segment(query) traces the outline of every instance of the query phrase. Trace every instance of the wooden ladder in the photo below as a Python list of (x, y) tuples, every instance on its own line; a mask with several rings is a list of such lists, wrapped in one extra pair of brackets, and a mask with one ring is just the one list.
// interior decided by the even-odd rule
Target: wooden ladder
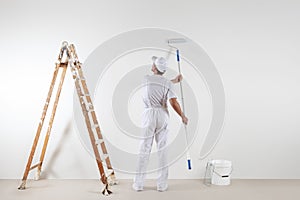
[[(100, 174), (100, 179), (104, 186), (101, 194), (108, 195), (112, 193), (108, 187), (117, 183), (104, 141), (96, 115), (94, 108), (82, 69), (82, 65), (79, 61), (74, 45), (63, 41), (60, 51), (49, 90), (42, 114), (36, 133), (28, 160), (22, 180), (22, 182), (18, 189), (20, 190), (24, 190), (26, 185), (26, 181), (30, 170), (37, 168), (35, 179), (39, 179), (44, 158), (50, 135), (56, 111), (64, 80), (67, 68), (70, 67), (73, 77), (77, 93), (84, 117), (90, 140)], [(62, 70), (58, 87), (47, 129), (42, 150), (39, 161), (37, 164), (32, 165), (32, 162), (40, 136), (54, 88), (59, 70)], [(107, 172), (105, 172), (102, 162), (105, 161), (107, 169)]]

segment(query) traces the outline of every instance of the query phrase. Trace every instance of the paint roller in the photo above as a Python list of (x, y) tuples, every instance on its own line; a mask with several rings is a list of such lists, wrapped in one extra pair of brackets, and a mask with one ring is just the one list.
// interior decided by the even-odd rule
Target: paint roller
[[(186, 39), (182, 38), (173, 38), (166, 41), (168, 42), (168, 46), (172, 48), (176, 49), (176, 57), (178, 66), (178, 70), (179, 74), (181, 74), (180, 57), (180, 55), (179, 48), (173, 45), (185, 43), (187, 42)], [(182, 81), (180, 81), (180, 89), (181, 95), (182, 109), (184, 116), (185, 114), (185, 110), (184, 101), (183, 90)], [(190, 155), (188, 150), (187, 153), (187, 161), (188, 169), (191, 170), (192, 168), (191, 164), (191, 160)], [(186, 139), (186, 146), (188, 146), (188, 136), (187, 125), (184, 124), (184, 127)]]

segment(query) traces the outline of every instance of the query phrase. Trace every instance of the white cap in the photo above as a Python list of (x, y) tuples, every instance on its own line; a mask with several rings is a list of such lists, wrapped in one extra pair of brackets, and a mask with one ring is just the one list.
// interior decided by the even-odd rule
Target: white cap
[(152, 59), (154, 65), (155, 63), (155, 65), (158, 70), (159, 71), (163, 73), (167, 70), (167, 62), (165, 58), (161, 57), (159, 57), (153, 56)]

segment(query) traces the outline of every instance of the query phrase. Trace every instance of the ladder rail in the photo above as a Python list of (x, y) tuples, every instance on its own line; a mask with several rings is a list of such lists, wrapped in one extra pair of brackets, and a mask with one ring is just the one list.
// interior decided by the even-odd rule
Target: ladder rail
[[(81, 65), (77, 66), (79, 75), (81, 81), (82, 87), (83, 85), (84, 94), (89, 94), (90, 94), (87, 86), (86, 79), (84, 78), (81, 66), (79, 66)], [(96, 124), (99, 126), (95, 128), (97, 133), (98, 139), (103, 139), (103, 138), (99, 124), (97, 118), (95, 111), (91, 111), (91, 114), (94, 124)], [(108, 156), (105, 160), (108, 169), (113, 169), (110, 160)], [(105, 142), (101, 143), (101, 147), (102, 151), (104, 154), (108, 154), (107, 149), (104, 143)], [(92, 100), (90, 96), (91, 95), (87, 95), (89, 96), (86, 96), (87, 102), (92, 105)]]
[(31, 166), (34, 154), (35, 153), (38, 142), (41, 132), (44, 122), (49, 105), (49, 103), (51, 99), (53, 91), (57, 76), (59, 68), (59, 64), (56, 64), (55, 70), (54, 70), (52, 79), (50, 85), (46, 100), (45, 104), (44, 105), (41, 118), (38, 126), (34, 140), (32, 146), (28, 159), (24, 172), (22, 179), (22, 183), (19, 189), (25, 189), (25, 185), (30, 169), (31, 171)]
[[(62, 68), (62, 72), (57, 91), (53, 107), (47, 130), (45, 137), (43, 146), (42, 151), (40, 157), (40, 164), (38, 167), (38, 173), (40, 173), (45, 155), (46, 151), (46, 150), (51, 132), (53, 123), (54, 121), (55, 116), (58, 104), (60, 95), (62, 90), (62, 88), (65, 78), (67, 68), (67, 64), (63, 63), (61, 63), (60, 68)], [(39, 177), (39, 174), (38, 175)]]
[[(89, 135), (90, 139), (93, 149), (94, 153), (96, 157), (96, 161), (100, 172), (101, 180), (103, 184), (107, 184), (107, 182), (105, 174), (104, 169), (101, 163), (101, 158), (98, 150), (95, 145), (96, 141), (92, 129), (90, 120), (88, 116), (88, 112), (86, 108), (86, 105), (84, 101), (82, 101), (81, 97), (84, 95), (82, 91), (80, 85), (79, 80), (76, 76), (72, 76), (75, 81), (75, 85), (77, 93), (77, 95), (79, 99), (82, 110), (85, 120)], [(70, 69), (73, 71), (76, 69), (72, 68)]]
[[(75, 66), (75, 67), (77, 70), (76, 72), (83, 88), (83, 91), (88, 104), (91, 105), (92, 105), (92, 109), (95, 109), (94, 108), (90, 94), (90, 93), (87, 86), (86, 80), (83, 74), (81, 63), (78, 61), (78, 57), (77, 53), (73, 44), (71, 44), (69, 49), (70, 51), (70, 56), (71, 54), (74, 58), (74, 62), (71, 63)], [(97, 125), (97, 127), (95, 127), (98, 138), (98, 139), (103, 140), (103, 137), (101, 132), (100, 125), (99, 125), (95, 111), (96, 110), (92, 110), (90, 113), (91, 113), (92, 119), (95, 125)], [(113, 182), (112, 184), (116, 184), (115, 176), (114, 171), (112, 167), (112, 165), (110, 161), (110, 158), (107, 156), (105, 159), (106, 164), (108, 169), (112, 170), (112, 171), (109, 176), (110, 176)], [(102, 150), (103, 154), (108, 154), (107, 149), (103, 141), (100, 145)]]

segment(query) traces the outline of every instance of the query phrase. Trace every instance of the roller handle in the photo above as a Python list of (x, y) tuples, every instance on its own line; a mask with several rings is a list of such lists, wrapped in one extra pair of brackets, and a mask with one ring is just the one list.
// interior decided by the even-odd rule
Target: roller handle
[[(181, 74), (180, 63), (180, 58), (179, 49), (176, 50), (177, 60), (179, 73)], [(182, 82), (180, 82), (180, 86), (181, 92), (182, 101), (183, 113), (185, 113), (185, 109), (184, 104), (183, 97)], [(191, 163), (191, 159), (189, 158), (189, 154), (188, 156), (187, 162), (188, 166), (188, 170), (191, 170), (192, 168)], [(186, 138), (187, 136), (187, 130), (185, 125)], [(186, 140), (187, 142), (187, 137)]]
[(176, 52), (177, 56), (177, 62), (180, 62), (180, 58), (179, 51), (177, 48)]
[(188, 170), (191, 170), (192, 169), (191, 164), (191, 160), (189, 159), (187, 160), (188, 166)]

